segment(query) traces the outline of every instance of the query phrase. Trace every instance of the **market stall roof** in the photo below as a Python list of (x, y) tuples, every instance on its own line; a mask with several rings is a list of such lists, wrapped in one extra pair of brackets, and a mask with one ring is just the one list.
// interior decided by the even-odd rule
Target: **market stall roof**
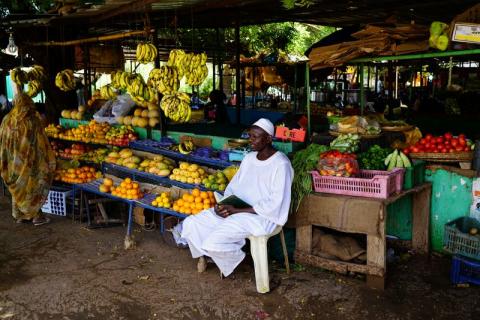
[(400, 20), (407, 21), (413, 18), (420, 22), (429, 22), (435, 20), (448, 21), (456, 14), (477, 3), (477, 0), (426, 0), (422, 1), (414, 0), (339, 0), (333, 1), (315, 0), (313, 5), (309, 7), (296, 7), (292, 10), (285, 9), (280, 0), (162, 0), (106, 0), (100, 5), (79, 6), (60, 11), (63, 15), (58, 14), (37, 16), (19, 15), (12, 15), (3, 20), (2, 25), (62, 25), (77, 24), (92, 27), (99, 26), (103, 27), (107, 26), (117, 30), (131, 28), (133, 23), (143, 23), (146, 12), (151, 23), (161, 26), (198, 27), (231, 27), (238, 20), (241, 25), (288, 21), (296, 21), (300, 22), (341, 27), (382, 21), (393, 15), (397, 16)]

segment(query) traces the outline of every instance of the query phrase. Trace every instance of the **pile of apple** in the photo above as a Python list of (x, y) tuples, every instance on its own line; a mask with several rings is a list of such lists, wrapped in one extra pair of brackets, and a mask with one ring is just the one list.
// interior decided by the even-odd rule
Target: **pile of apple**
[(407, 148), (402, 151), (406, 154), (413, 153), (453, 153), (468, 152), (474, 149), (474, 145), (471, 140), (467, 139), (464, 134), (459, 134), (458, 136), (454, 136), (450, 133), (446, 133), (441, 136), (433, 136), (432, 134), (428, 134), (423, 138), (419, 140), (416, 144)]
[(72, 159), (80, 156), (91, 150), (91, 147), (81, 144), (73, 144), (72, 143), (71, 148), (65, 148), (64, 150), (60, 150), (58, 153), (60, 157), (67, 159)]

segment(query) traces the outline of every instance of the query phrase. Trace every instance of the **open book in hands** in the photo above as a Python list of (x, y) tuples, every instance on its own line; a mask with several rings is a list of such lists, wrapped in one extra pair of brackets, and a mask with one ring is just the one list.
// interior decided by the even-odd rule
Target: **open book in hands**
[(248, 208), (252, 207), (252, 206), (241, 199), (234, 195), (232, 195), (225, 197), (220, 194), (221, 193), (215, 192), (214, 191), (214, 196), (218, 205), (231, 205), (236, 208), (242, 209), (243, 208)]

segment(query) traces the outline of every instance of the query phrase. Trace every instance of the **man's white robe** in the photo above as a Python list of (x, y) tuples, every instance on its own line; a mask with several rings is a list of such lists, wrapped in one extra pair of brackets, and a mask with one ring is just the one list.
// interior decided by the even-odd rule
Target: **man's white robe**
[(193, 257), (210, 256), (225, 276), (230, 275), (246, 255), (241, 249), (245, 244), (245, 240), (249, 235), (260, 236), (270, 234), (279, 225), (284, 225), (287, 221), (291, 197), (291, 187), (293, 176), (293, 171), (289, 159), (282, 153), (278, 151), (268, 159), (263, 161), (257, 159), (257, 152), (250, 152), (243, 160), (239, 170), (225, 190), (225, 196), (233, 194), (253, 206), (257, 214), (245, 213), (238, 213), (225, 218), (216, 215), (213, 208), (203, 211), (196, 215), (190, 216), (183, 221), (181, 238), (187, 242)]

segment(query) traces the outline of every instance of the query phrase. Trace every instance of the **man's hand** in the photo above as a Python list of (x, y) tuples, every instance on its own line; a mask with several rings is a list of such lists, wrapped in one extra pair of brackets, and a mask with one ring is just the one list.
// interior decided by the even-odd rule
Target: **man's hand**
[(224, 218), (225, 218), (233, 214), (237, 213), (239, 209), (238, 209), (231, 205), (215, 205), (214, 209), (216, 214)]

